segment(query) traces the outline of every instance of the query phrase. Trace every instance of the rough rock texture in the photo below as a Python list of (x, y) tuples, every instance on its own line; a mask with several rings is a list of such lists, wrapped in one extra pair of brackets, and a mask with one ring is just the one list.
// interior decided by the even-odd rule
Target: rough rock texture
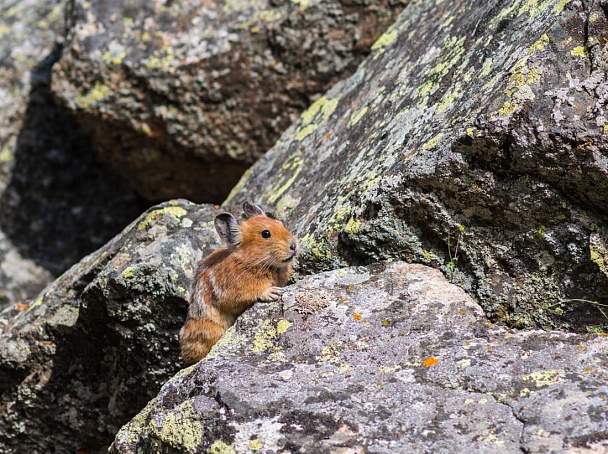
[(34, 297), (56, 275), (107, 241), (138, 215), (146, 206), (128, 186), (98, 161), (88, 135), (80, 130), (72, 114), (56, 103), (49, 90), (51, 67), (60, 57), (67, 25), (64, 19), (64, 11), (69, 2), (28, 0), (3, 2), (0, 15), (0, 306)]
[(108, 446), (121, 425), (125, 423), (157, 393), (161, 386), (179, 367), (178, 333), (186, 314), (188, 291), (195, 264), (201, 255), (219, 246), (213, 226), (213, 220), (217, 210), (209, 206), (197, 206), (185, 201), (174, 201), (152, 208), (101, 249), (86, 257), (52, 284), (23, 312), (10, 322), (11, 326), (0, 335), (0, 452), (26, 452), (31, 453), (72, 452)]
[(176, 375), (134, 420), (119, 431), (110, 453), (156, 452), (227, 452), (394, 453), (398, 452), (469, 453), (505, 453), (588, 452), (591, 447), (608, 447), (608, 427), (606, 374), (608, 339), (598, 336), (535, 331), (515, 332), (488, 323), (481, 308), (461, 289), (447, 282), (440, 272), (422, 265), (396, 263), (343, 269), (307, 277), (287, 289), (282, 304), (259, 304), (244, 314), (211, 353), (210, 357)]
[(566, 327), (578, 330), (603, 329), (607, 320), (595, 303), (606, 304), (608, 292), (606, 209), (608, 202), (608, 125), (606, 114), (608, 60), (606, 36), (608, 3), (604, 1), (536, 1), (480, 2), (465, 0), (448, 2), (431, 0), (411, 3), (393, 26), (373, 44), (373, 51), (349, 80), (338, 84), (316, 101), (239, 183), (228, 201), (237, 203), (258, 193), (257, 202), (278, 205), (280, 216), (295, 228), (307, 252), (302, 261), (304, 273), (395, 258), (423, 263), (442, 269), (450, 279), (475, 296), (489, 316), (514, 326)]
[(92, 130), (102, 156), (150, 201), (182, 196), (199, 201), (221, 201), (249, 165), (273, 144), (280, 134), (310, 103), (311, 97), (325, 91), (338, 80), (352, 73), (369, 50), (371, 43), (394, 21), (404, 2), (396, 0), (371, 2), (358, 0), (254, 1), (188, 1), (152, 2), (145, 0), (125, 2), (106, 0), (93, 2), (76, 0), (74, 4), (73, 28), (69, 47), (54, 71), (53, 90), (87, 130)]

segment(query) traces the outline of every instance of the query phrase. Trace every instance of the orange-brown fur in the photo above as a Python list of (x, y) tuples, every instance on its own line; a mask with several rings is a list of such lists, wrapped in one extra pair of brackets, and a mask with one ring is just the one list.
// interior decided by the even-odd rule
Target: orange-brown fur
[[(246, 203), (244, 207), (246, 213), (252, 214), (254, 208), (260, 211), (240, 223), (229, 214), (219, 215), (216, 219), (216, 227), (221, 237), (227, 241), (228, 246), (215, 251), (199, 262), (193, 285), (188, 315), (180, 337), (182, 357), (187, 364), (196, 362), (205, 357), (227, 328), (233, 325), (238, 316), (257, 301), (272, 301), (280, 297), (280, 288), (287, 284), (292, 272), (292, 259), (298, 252), (298, 244), (296, 238), (278, 221), (265, 216), (261, 210), (254, 205)], [(269, 231), (270, 237), (265, 239), (262, 235), (262, 231)], [(227, 225), (234, 229), (225, 234)]]

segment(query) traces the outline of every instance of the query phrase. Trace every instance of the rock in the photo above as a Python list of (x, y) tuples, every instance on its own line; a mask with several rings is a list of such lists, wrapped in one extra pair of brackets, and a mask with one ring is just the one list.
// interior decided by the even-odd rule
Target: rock
[(148, 206), (116, 175), (99, 161), (88, 134), (80, 129), (72, 114), (56, 103), (49, 89), (52, 65), (60, 58), (67, 26), (64, 15), (67, 2), (45, 2), (28, 0), (7, 6), (0, 15), (0, 190), (0, 307), (9, 303), (20, 303), (35, 296), (56, 276), (110, 239)]
[(295, 229), (305, 248), (301, 274), (392, 259), (403, 259), (436, 267), (477, 299), (491, 319), (520, 327), (566, 328), (578, 331), (605, 330), (607, 318), (597, 309), (608, 302), (608, 281), (604, 260), (608, 198), (607, 124), (605, 108), (607, 92), (606, 2), (559, 1), (483, 3), (463, 0), (452, 2), (423, 1), (409, 4), (399, 18), (372, 46), (373, 52), (349, 79), (336, 85), (315, 102), (239, 183), (227, 201), (237, 204), (256, 193), (256, 203), (276, 205), (280, 216)]
[(534, 331), (516, 332), (488, 323), (481, 308), (463, 290), (447, 282), (439, 271), (424, 266), (396, 262), (388, 264), (342, 269), (306, 277), (287, 289), (281, 307), (276, 304), (257, 304), (240, 318), (205, 360), (176, 374), (132, 421), (119, 431), (110, 453), (155, 452), (313, 452), (384, 453), (405, 452), (468, 453), (557, 452), (603, 446), (608, 425), (604, 402), (608, 392), (605, 369), (608, 340), (600, 336)]
[(185, 318), (188, 291), (195, 263), (202, 255), (219, 246), (213, 226), (216, 209), (209, 206), (197, 206), (182, 200), (164, 203), (147, 211), (104, 247), (85, 258), (53, 283), (21, 313), (9, 321), (10, 327), (0, 334), (0, 452), (22, 452), (41, 453), (99, 449), (110, 444), (120, 426), (124, 424), (156, 394), (163, 383), (179, 369), (178, 333)]
[(220, 202), (251, 163), (272, 145), (283, 131), (316, 96), (354, 71), (376, 37), (386, 29), (403, 8), (403, 2), (395, 0), (377, 2), (322, 0), (287, 2), (279, 1), (215, 2), (152, 2), (141, 0), (127, 3), (107, 0), (100, 2), (74, 1), (75, 23), (69, 46), (60, 62), (54, 68), (53, 91), (86, 130), (91, 130), (102, 156), (148, 200), (157, 201), (175, 197), (186, 197), (193, 200)]

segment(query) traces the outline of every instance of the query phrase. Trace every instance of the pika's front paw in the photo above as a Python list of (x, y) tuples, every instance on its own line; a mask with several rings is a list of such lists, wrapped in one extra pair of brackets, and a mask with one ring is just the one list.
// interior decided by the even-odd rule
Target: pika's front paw
[(263, 302), (271, 302), (279, 300), (284, 291), (284, 289), (280, 287), (272, 286), (267, 289), (260, 295), (258, 299)]

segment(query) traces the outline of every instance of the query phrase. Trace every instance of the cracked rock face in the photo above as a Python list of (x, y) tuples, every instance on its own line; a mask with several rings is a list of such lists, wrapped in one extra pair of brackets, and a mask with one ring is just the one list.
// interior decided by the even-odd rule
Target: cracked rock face
[(520, 451), (534, 453), (582, 450), (603, 446), (608, 423), (604, 405), (608, 390), (606, 373), (608, 340), (604, 337), (540, 331), (514, 332), (488, 323), (481, 308), (462, 290), (446, 281), (439, 271), (423, 266), (396, 262), (383, 266), (348, 268), (307, 277), (287, 289), (280, 307), (275, 304), (258, 304), (239, 319), (205, 360), (175, 375), (145, 409), (120, 431), (110, 451), (114, 453), (151, 452), (364, 452), (511, 453)]
[(403, 1), (389, 0), (376, 2), (324, 0), (293, 2), (260, 1), (164, 2), (74, 1), (74, 23), (68, 48), (54, 71), (53, 91), (69, 110), (77, 114), (82, 125), (92, 131), (102, 156), (148, 200), (158, 201), (176, 197), (186, 197), (193, 200), (220, 202), (247, 168), (276, 141), (280, 134), (310, 102), (311, 98), (354, 71), (376, 37), (386, 29), (403, 8)]
[(53, 283), (21, 313), (9, 320), (0, 338), (0, 453), (20, 452), (39, 453), (98, 450), (109, 445), (120, 427), (124, 424), (156, 394), (163, 383), (180, 367), (178, 334), (185, 318), (190, 282), (197, 259), (220, 245), (212, 222), (218, 210), (209, 206), (197, 206), (182, 199), (157, 206), (144, 213), (120, 234), (98, 251), (86, 257)]
[(239, 203), (257, 193), (256, 203), (276, 205), (280, 216), (293, 225), (306, 251), (302, 271), (306, 273), (396, 258), (435, 266), (477, 298), (488, 315), (511, 326), (601, 330), (607, 321), (592, 302), (608, 304), (607, 232), (605, 227), (608, 202), (608, 126), (605, 109), (607, 89), (606, 2), (542, 1), (480, 2), (460, 0), (451, 2), (423, 1), (408, 5), (395, 24), (373, 44), (372, 53), (349, 79), (335, 86), (313, 104), (239, 183), (227, 201)]

